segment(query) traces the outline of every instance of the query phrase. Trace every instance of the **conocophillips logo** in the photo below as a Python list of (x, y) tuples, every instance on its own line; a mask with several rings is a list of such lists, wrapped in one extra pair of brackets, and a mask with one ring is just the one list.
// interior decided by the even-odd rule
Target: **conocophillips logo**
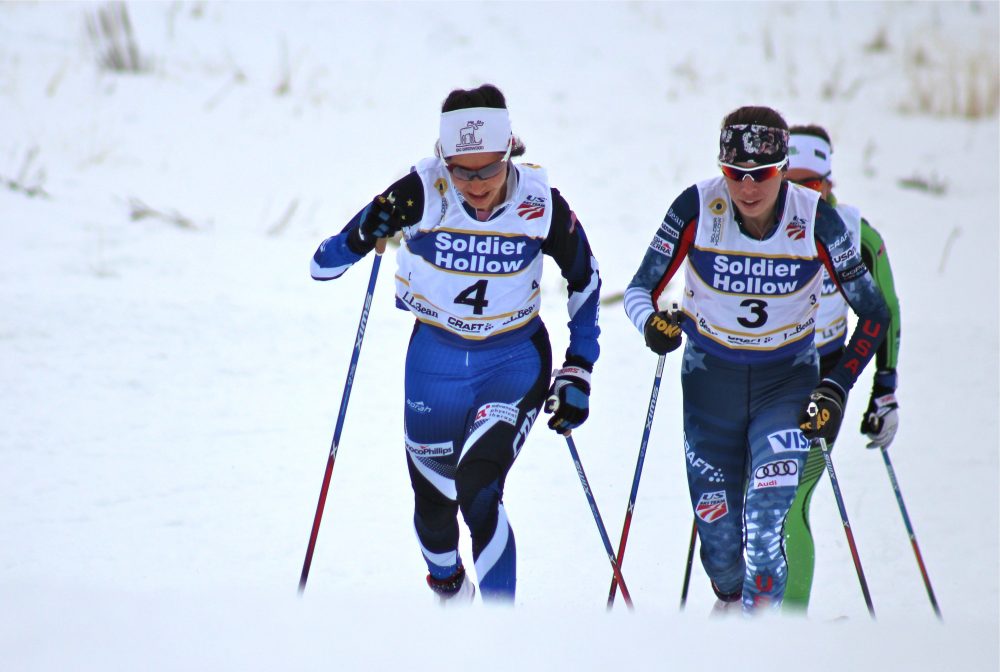
[(453, 454), (454, 448), (452, 441), (431, 444), (412, 441), (409, 437), (404, 437), (407, 451), (412, 455), (416, 457), (441, 457)]

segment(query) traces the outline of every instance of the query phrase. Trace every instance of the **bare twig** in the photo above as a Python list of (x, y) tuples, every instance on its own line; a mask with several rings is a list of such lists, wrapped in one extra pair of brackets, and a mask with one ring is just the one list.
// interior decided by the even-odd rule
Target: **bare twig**
[(298, 208), (300, 199), (296, 198), (291, 201), (283, 214), (271, 228), (267, 231), (267, 235), (272, 236), (280, 235), (288, 225)]
[(961, 228), (956, 225), (951, 230), (944, 244), (938, 270), (939, 274), (943, 274), (947, 260), (953, 245), (961, 233)]

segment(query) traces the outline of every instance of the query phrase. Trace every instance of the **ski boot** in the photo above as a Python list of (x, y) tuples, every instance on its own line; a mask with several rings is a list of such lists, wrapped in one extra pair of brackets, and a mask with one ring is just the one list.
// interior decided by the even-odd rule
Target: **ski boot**
[(717, 599), (710, 613), (710, 617), (715, 618), (723, 618), (742, 613), (742, 589), (732, 593), (722, 593), (712, 580), (711, 585), (717, 597)]
[(428, 586), (435, 592), (441, 605), (445, 606), (472, 603), (476, 590), (474, 585), (466, 575), (464, 566), (460, 566), (453, 575), (444, 579), (435, 579), (429, 573), (426, 578)]

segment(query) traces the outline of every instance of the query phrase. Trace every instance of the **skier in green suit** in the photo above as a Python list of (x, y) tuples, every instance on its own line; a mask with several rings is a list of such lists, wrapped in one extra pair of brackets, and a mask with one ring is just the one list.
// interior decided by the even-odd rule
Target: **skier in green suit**
[[(861, 424), (861, 432), (869, 438), (868, 448), (886, 447), (892, 442), (898, 426), (897, 379), (896, 371), (900, 338), (900, 311), (889, 260), (882, 238), (856, 208), (838, 203), (832, 192), (832, 146), (829, 135), (821, 126), (794, 126), (790, 129), (788, 181), (819, 191), (823, 199), (835, 207), (861, 249), (863, 260), (881, 291), (890, 310), (890, 328), (876, 355), (876, 371), (869, 403)], [(785, 548), (788, 567), (787, 586), (783, 604), (786, 610), (804, 612), (808, 606), (814, 571), (814, 546), (808, 516), (811, 498), (826, 465), (819, 446), (812, 446), (793, 504), (785, 522)], [(826, 275), (817, 316), (815, 341), (820, 357), (820, 377), (838, 361), (843, 351), (848, 328), (847, 322), (848, 306), (832, 280)]]

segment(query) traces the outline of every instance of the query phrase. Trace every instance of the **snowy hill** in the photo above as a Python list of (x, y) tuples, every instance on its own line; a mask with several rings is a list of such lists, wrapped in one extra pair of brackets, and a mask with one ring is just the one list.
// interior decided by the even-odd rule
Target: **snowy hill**
[[(998, 659), (998, 252), (999, 248), (998, 3), (172, 3), (127, 4), (139, 72), (119, 72), (101, 64), (110, 41), (87, 32), (103, 4), (0, 3), (0, 541), (0, 655), (5, 669), (429, 669), (458, 664), (486, 669), (693, 669), (710, 661), (831, 669), (996, 670)], [(712, 591), (696, 566), (687, 611), (677, 612), (691, 517), (681, 448), (678, 358), (668, 360), (624, 567), (637, 612), (603, 612), (611, 571), (564, 442), (539, 423), (509, 477), (505, 501), (518, 540), (519, 582), (516, 608), (443, 613), (432, 606), (411, 524), (411, 498), (402, 445), (402, 361), (412, 319), (392, 306), (392, 251), (383, 264), (305, 599), (295, 594), (371, 263), (366, 259), (333, 284), (310, 281), (307, 264), (317, 244), (434, 146), (440, 102), (449, 90), (486, 81), (505, 90), (515, 130), (576, 210), (599, 257), (606, 295), (624, 289), (671, 200), (685, 187), (714, 173), (718, 126), (725, 113), (743, 104), (773, 105), (792, 123), (821, 123), (834, 136), (836, 194), (862, 211), (887, 240), (902, 306), (901, 427), (891, 455), (946, 622), (933, 617), (881, 459), (857, 432), (871, 374), (853, 394), (834, 458), (880, 621), (868, 620), (829, 483), (820, 483), (811, 512), (817, 547), (816, 581), (809, 620), (708, 623)], [(611, 538), (618, 543), (656, 362), (617, 303), (602, 310), (602, 357), (595, 372), (591, 420), (574, 435)], [(557, 353), (566, 345), (564, 287), (552, 265), (545, 274), (543, 312)], [(732, 658), (711, 655), (723, 641)]]

